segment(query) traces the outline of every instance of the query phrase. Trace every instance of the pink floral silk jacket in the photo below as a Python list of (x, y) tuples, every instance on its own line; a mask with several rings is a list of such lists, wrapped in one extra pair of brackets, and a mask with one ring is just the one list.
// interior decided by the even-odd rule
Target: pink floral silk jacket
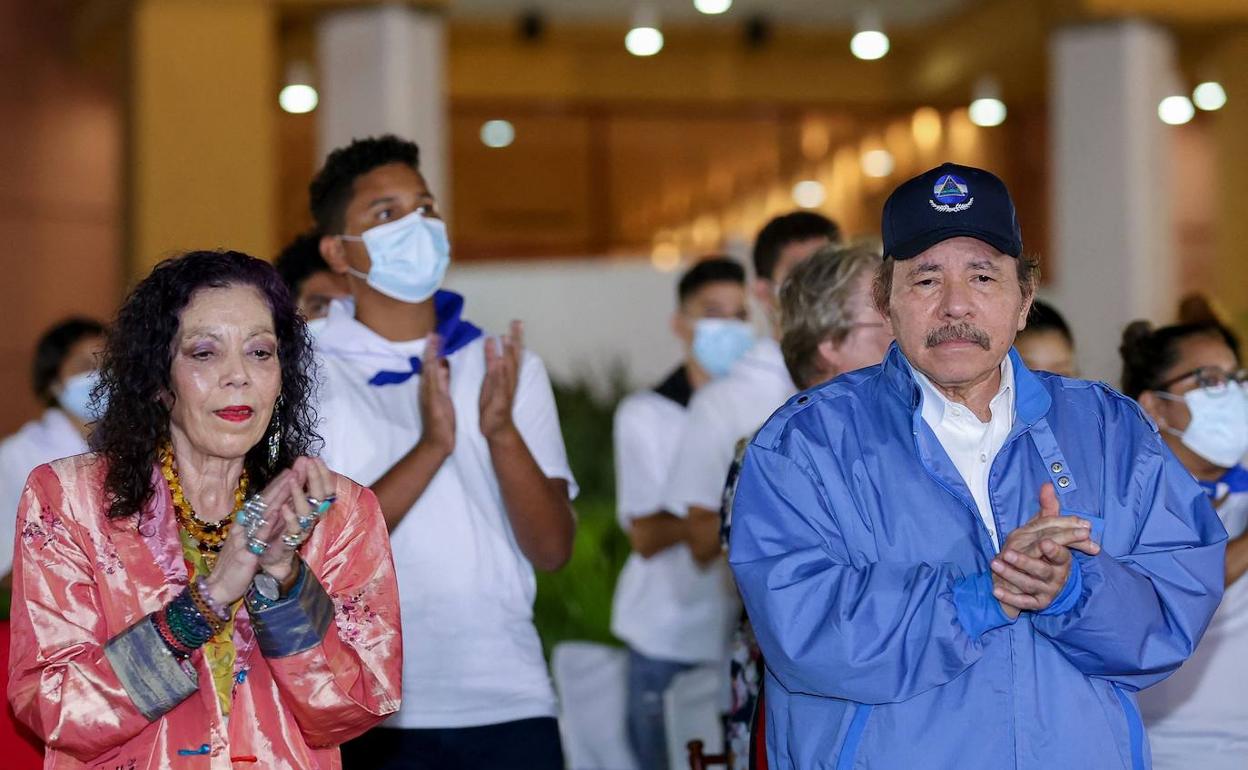
[(156, 493), (142, 515), (114, 523), (104, 516), (104, 461), (88, 454), (42, 465), (31, 474), (20, 504), (15, 557), (9, 699), (17, 716), (48, 744), (45, 768), (120, 770), (212, 769), (323, 770), (342, 767), (337, 745), (367, 730), (400, 707), (402, 652), (397, 588), (384, 520), (372, 492), (338, 476), (337, 502), (301, 549), (305, 567), (292, 596), (249, 617), (244, 604), (238, 611), (234, 634), (237, 653), (231, 715), (222, 717), (208, 668), (199, 651), (181, 665), (151, 634), (147, 616), (169, 602), (188, 582), (168, 488), (155, 470)]

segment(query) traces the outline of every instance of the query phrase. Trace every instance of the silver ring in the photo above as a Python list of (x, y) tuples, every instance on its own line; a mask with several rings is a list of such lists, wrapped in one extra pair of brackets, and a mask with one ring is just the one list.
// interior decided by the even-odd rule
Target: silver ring
[(248, 551), (254, 555), (261, 556), (266, 552), (270, 544), (258, 538), (249, 536), (246, 545)]
[(297, 520), (299, 527), (303, 530), (308, 530), (317, 522), (318, 518), (315, 514), (310, 513), (308, 514), (300, 515)]
[(296, 534), (286, 534), (282, 536), (282, 540), (283, 544), (292, 549), (297, 549), (306, 539), (307, 536), (306, 531)]
[(264, 514), (269, 506), (258, 493), (249, 497), (236, 515), (235, 519), (240, 525), (249, 529), (255, 529), (265, 525)]

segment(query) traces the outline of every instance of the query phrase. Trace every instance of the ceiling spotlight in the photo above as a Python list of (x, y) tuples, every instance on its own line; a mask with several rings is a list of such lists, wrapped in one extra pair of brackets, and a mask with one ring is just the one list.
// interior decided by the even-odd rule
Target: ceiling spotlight
[(1220, 109), (1226, 104), (1227, 98), (1226, 92), (1221, 84), (1215, 81), (1206, 81), (1196, 86), (1193, 92), (1192, 100), (1197, 108), (1207, 111), (1214, 111)]
[(644, 5), (638, 7), (633, 16), (632, 26), (625, 38), (625, 47), (633, 56), (644, 57), (653, 56), (662, 50), (664, 43), (664, 39), (659, 27), (657, 12), (650, 6)]
[(732, 0), (693, 0), (693, 4), (696, 10), (707, 15), (716, 15), (724, 13), (730, 9), (732, 5)]
[(826, 192), (824, 187), (820, 182), (813, 180), (803, 180), (794, 185), (792, 192), (793, 201), (802, 208), (816, 208), (822, 205), (826, 199)]
[(1165, 123), (1169, 125), (1182, 125), (1187, 123), (1194, 117), (1195, 109), (1190, 99), (1184, 95), (1171, 95), (1162, 99), (1158, 106), (1158, 116)]
[(312, 81), (311, 66), (305, 61), (293, 61), (287, 66), (286, 84), (281, 90), (278, 97), (279, 105), (284, 111), (293, 114), (305, 114), (314, 110), (318, 105), (319, 97), (315, 88), (311, 85)]
[(977, 81), (973, 91), (973, 99), (968, 109), (970, 121), (979, 127), (994, 127), (1003, 123), (1006, 118), (1007, 112), (1006, 106), (1000, 97), (1000, 85), (996, 79), (985, 75)]
[(496, 149), (504, 148), (512, 144), (515, 138), (514, 126), (507, 120), (496, 119), (485, 122), (480, 129), (480, 139), (485, 146)]
[(882, 30), (882, 26), (878, 13), (868, 10), (859, 15), (856, 26), (857, 30), (850, 43), (850, 49), (854, 56), (863, 60), (877, 60), (884, 57), (890, 51), (890, 40)]

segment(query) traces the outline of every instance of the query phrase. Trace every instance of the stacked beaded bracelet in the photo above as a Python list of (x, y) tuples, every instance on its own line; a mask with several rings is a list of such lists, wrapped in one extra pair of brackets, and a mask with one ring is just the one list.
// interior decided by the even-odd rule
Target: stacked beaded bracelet
[(187, 658), (193, 653), (193, 648), (184, 647), (177, 639), (170, 628), (164, 610), (151, 614), (152, 622), (162, 640), (176, 658), (183, 660)]
[(189, 586), (161, 611), (154, 613), (152, 617), (155, 626), (162, 639), (173, 654), (180, 659), (185, 659), (196, 649), (202, 646), (225, 625), (225, 621), (211, 611), (207, 616), (198, 609)]

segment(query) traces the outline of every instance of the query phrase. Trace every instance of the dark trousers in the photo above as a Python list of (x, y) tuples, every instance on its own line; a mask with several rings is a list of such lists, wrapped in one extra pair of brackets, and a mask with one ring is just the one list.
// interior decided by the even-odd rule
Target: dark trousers
[(548, 717), (466, 728), (408, 729), (376, 728), (342, 746), (344, 770), (564, 770), (564, 762), (557, 721)]

